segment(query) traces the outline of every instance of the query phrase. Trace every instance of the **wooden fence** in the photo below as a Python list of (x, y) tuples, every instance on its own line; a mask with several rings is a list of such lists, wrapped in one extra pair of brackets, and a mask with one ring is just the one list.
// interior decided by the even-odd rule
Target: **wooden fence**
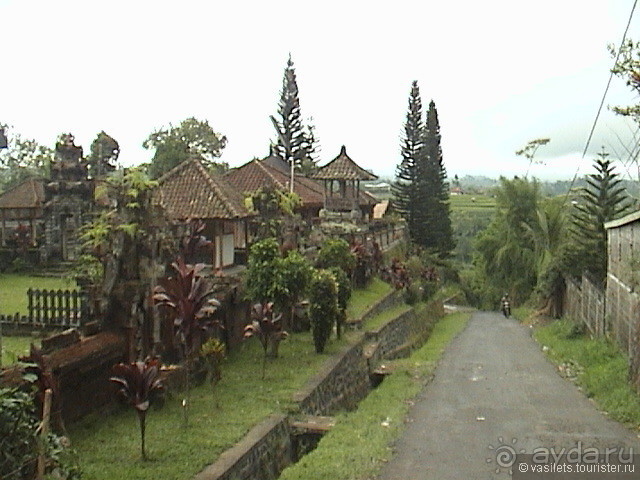
[(63, 328), (78, 327), (85, 323), (88, 315), (88, 305), (86, 293), (75, 290), (45, 290), (29, 289), (27, 293), (28, 303), (28, 315), (22, 315), (18, 313), (11, 315), (0, 314), (0, 323), (4, 326), (30, 326), (36, 328)]

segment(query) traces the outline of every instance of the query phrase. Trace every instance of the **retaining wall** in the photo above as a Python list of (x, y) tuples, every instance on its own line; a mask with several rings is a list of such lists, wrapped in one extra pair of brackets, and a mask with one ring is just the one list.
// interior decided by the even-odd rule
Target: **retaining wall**
[[(349, 346), (326, 362), (321, 371), (309, 381), (305, 387), (293, 396), (300, 414), (313, 415), (328, 415), (344, 409), (352, 409), (367, 395), (371, 388), (370, 373), (380, 360), (405, 353), (427, 340), (438, 317), (443, 314), (442, 304), (434, 304), (417, 314), (413, 309), (392, 320), (374, 332), (363, 332), (354, 345)], [(276, 479), (282, 469), (295, 460), (289, 419), (283, 415), (273, 415), (252, 429), (242, 441), (221, 455), (217, 461), (198, 474), (194, 480), (241, 480), (258, 478), (268, 480)], [(372, 351), (365, 355), (365, 349)]]

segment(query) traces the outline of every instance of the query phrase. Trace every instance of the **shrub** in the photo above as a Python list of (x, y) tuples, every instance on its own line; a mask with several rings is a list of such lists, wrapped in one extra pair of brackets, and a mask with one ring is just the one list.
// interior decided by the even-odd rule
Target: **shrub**
[(338, 267), (345, 271), (350, 278), (356, 265), (356, 257), (345, 240), (340, 238), (329, 238), (324, 243), (320, 249), (317, 260), (316, 265), (319, 268), (326, 269), (332, 267)]
[(309, 301), (310, 303), (310, 318), (315, 348), (317, 353), (322, 353), (329, 338), (334, 324), (338, 317), (338, 292), (335, 278), (329, 271), (323, 270), (316, 271), (311, 280)]
[(330, 269), (335, 279), (337, 287), (337, 296), (338, 312), (336, 329), (338, 338), (341, 338), (341, 333), (346, 317), (346, 310), (348, 302), (352, 294), (352, 289), (351, 284), (347, 275), (342, 269), (335, 267)]

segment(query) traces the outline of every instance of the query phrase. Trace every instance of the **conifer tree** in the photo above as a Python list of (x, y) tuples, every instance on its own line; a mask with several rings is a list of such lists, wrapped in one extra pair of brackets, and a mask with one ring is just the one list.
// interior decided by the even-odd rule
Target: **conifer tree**
[(417, 177), (416, 171), (418, 159), (422, 154), (424, 137), (423, 133), (424, 128), (421, 97), (417, 81), (413, 81), (409, 97), (409, 103), (401, 145), (401, 161), (396, 168), (396, 180), (391, 188), (394, 198), (394, 206), (401, 216), (406, 220), (411, 239), (416, 241), (420, 235), (420, 200), (417, 195), (419, 192), (416, 187)]
[(424, 132), (424, 146), (422, 155), (419, 155), (416, 169), (417, 183), (416, 188), (422, 192), (416, 195), (421, 199), (421, 224), (418, 242), (427, 249), (435, 252), (442, 257), (447, 257), (455, 246), (450, 218), (449, 195), (449, 186), (443, 160), (439, 122), (435, 103), (430, 101)]
[(278, 106), (278, 119), (272, 118), (275, 127), (277, 131), (277, 137), (275, 145), (275, 153), (291, 165), (292, 163), (298, 171), (312, 171), (315, 167), (314, 151), (316, 147), (312, 127), (305, 127), (302, 121), (296, 75), (294, 65), (290, 55), (284, 72), (282, 89), (280, 93), (280, 100)]
[(572, 220), (571, 234), (575, 245), (571, 253), (573, 268), (581, 270), (572, 272), (579, 275), (584, 271), (590, 273), (596, 280), (605, 281), (607, 269), (607, 239), (604, 224), (621, 216), (630, 208), (630, 202), (621, 180), (614, 170), (613, 166), (608, 158), (609, 154), (603, 149), (593, 163), (597, 173), (588, 175), (586, 179), (587, 185), (582, 191), (579, 199), (576, 204)]

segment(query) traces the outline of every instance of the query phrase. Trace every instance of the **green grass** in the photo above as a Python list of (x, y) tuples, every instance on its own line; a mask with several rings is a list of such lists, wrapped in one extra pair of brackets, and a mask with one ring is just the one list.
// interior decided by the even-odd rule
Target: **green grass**
[(559, 364), (568, 363), (579, 366), (576, 370), (581, 371), (576, 380), (587, 396), (591, 397), (601, 409), (608, 413), (611, 418), (634, 427), (640, 426), (640, 399), (630, 386), (627, 379), (628, 369), (627, 359), (613, 343), (603, 338), (593, 339), (577, 333), (573, 322), (566, 320), (558, 320), (546, 326), (537, 328), (534, 335), (540, 344), (549, 347), (548, 356), (555, 362)]
[(365, 321), (362, 328), (369, 331), (376, 330), (381, 327), (388, 322), (409, 310), (413, 307), (404, 303), (402, 303), (390, 308), (385, 310), (377, 315), (371, 317)]
[(427, 343), (408, 358), (394, 362), (395, 370), (379, 387), (371, 392), (359, 405), (357, 411), (344, 413), (338, 416), (336, 426), (321, 439), (317, 448), (284, 471), (279, 480), (361, 480), (374, 477), (385, 461), (390, 459), (392, 452), (390, 445), (402, 433), (404, 421), (409, 408), (409, 400), (413, 399), (424, 386), (446, 346), (465, 327), (470, 314), (456, 313), (445, 317), (437, 323), (431, 336)]
[[(161, 409), (152, 408), (148, 415), (146, 442), (148, 461), (141, 461), (138, 419), (133, 409), (121, 409), (111, 415), (99, 414), (92, 415), (69, 427), (69, 433), (86, 478), (94, 480), (125, 478), (129, 480), (164, 479), (188, 479), (216, 460), (221, 453), (236, 443), (255, 425), (273, 412), (292, 412), (296, 409), (291, 396), (301, 389), (312, 375), (318, 372), (330, 356), (338, 352), (350, 339), (352, 335), (345, 335), (341, 341), (330, 340), (323, 355), (316, 355), (311, 335), (307, 332), (292, 335), (280, 345), (280, 358), (268, 360), (266, 377), (262, 379), (262, 349), (257, 340), (250, 340), (229, 355), (222, 368), (222, 381), (214, 387), (205, 385), (191, 389), (189, 396), (189, 426), (183, 427), (182, 393), (176, 392)], [(359, 306), (350, 305), (353, 313), (361, 316), (366, 305), (373, 304), (386, 290), (377, 282), (373, 282), (366, 291), (357, 291), (354, 297)]]
[(29, 288), (48, 289), (76, 289), (75, 281), (63, 278), (47, 277), (41, 277), (18, 274), (0, 274), (0, 313), (7, 314), (14, 314), (17, 312), (21, 314), (28, 314), (28, 308), (27, 291)]
[(309, 377), (320, 369), (322, 364), (344, 344), (333, 340), (323, 355), (316, 355), (311, 335), (304, 333), (290, 336), (280, 347), (280, 358), (268, 360), (266, 374), (262, 380), (262, 349), (257, 340), (246, 343), (223, 364), (223, 379), (214, 387), (204, 385), (191, 389), (189, 396), (189, 422), (186, 428), (183, 423), (182, 394), (177, 391), (162, 409), (153, 409), (148, 413), (146, 446), (150, 461), (142, 461), (140, 454), (138, 421), (134, 409), (123, 409), (111, 415), (95, 414), (70, 427), (69, 433), (80, 460), (80, 465), (86, 477), (94, 480), (124, 478), (129, 480), (156, 479), (188, 479), (216, 460), (219, 455), (242, 438), (248, 430), (273, 412), (293, 410), (292, 395), (303, 386)]
[(392, 287), (388, 284), (378, 278), (373, 278), (366, 289), (357, 289), (353, 291), (352, 296), (347, 307), (346, 311), (348, 319), (357, 319), (366, 311), (385, 295), (392, 291)]
[(39, 341), (31, 337), (19, 336), (2, 336), (2, 366), (7, 366), (16, 362), (18, 357), (28, 355), (30, 348), (30, 343), (34, 343), (39, 344)]
[(461, 210), (473, 211), (484, 210), (493, 211), (495, 208), (496, 200), (493, 196), (480, 194), (467, 194), (463, 195), (450, 195), (450, 205), (452, 211)]

